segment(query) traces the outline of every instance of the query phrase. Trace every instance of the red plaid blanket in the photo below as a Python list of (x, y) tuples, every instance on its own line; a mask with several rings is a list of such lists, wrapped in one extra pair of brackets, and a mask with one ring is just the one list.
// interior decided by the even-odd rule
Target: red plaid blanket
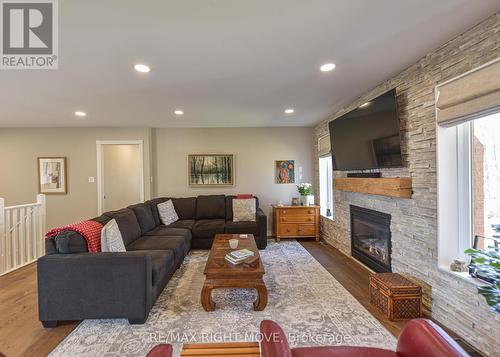
[(62, 227), (55, 228), (50, 230), (46, 235), (47, 238), (51, 238), (54, 237), (61, 232), (67, 230), (74, 231), (82, 235), (86, 241), (89, 252), (92, 253), (101, 252), (101, 232), (103, 225), (95, 221), (89, 220), (84, 221)]

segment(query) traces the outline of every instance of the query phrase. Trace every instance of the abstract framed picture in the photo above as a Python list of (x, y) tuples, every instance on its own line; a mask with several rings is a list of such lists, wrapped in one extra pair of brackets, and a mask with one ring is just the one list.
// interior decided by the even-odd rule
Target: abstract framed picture
[(295, 183), (295, 167), (294, 160), (277, 160), (275, 163), (275, 182), (278, 184), (282, 184)]
[(234, 155), (230, 154), (190, 154), (188, 157), (188, 183), (190, 187), (209, 187), (232, 186), (234, 185)]
[(38, 157), (38, 171), (39, 193), (48, 194), (67, 194), (67, 182), (66, 159), (65, 157)]

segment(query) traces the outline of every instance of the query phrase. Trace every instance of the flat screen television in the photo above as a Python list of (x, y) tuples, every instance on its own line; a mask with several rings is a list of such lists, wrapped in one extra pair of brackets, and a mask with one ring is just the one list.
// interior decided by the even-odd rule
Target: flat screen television
[(359, 170), (402, 167), (400, 129), (395, 90), (391, 90), (354, 110), (330, 122), (329, 127), (332, 155), (332, 162), (333, 170)]

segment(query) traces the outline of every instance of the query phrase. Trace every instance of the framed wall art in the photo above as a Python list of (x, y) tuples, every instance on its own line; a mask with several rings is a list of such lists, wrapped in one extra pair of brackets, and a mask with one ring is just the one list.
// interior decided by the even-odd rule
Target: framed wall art
[(275, 182), (278, 184), (282, 184), (295, 183), (295, 169), (294, 160), (277, 160), (275, 163)]
[(40, 157), (37, 159), (38, 163), (38, 171), (39, 193), (48, 194), (67, 194), (67, 180), (66, 161), (66, 157)]
[(230, 186), (234, 185), (234, 154), (190, 154), (188, 157), (188, 183), (190, 187)]

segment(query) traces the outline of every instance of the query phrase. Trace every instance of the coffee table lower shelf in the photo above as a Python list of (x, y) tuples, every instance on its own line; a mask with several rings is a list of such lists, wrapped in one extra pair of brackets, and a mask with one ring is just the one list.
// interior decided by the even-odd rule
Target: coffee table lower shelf
[(204, 283), (201, 294), (201, 303), (206, 312), (215, 310), (215, 303), (213, 302), (211, 294), (213, 289), (222, 288), (249, 288), (256, 289), (257, 293), (257, 300), (253, 303), (254, 311), (263, 311), (267, 305), (268, 297), (267, 287), (262, 279), (245, 280), (241, 279), (211, 279), (207, 278)]

